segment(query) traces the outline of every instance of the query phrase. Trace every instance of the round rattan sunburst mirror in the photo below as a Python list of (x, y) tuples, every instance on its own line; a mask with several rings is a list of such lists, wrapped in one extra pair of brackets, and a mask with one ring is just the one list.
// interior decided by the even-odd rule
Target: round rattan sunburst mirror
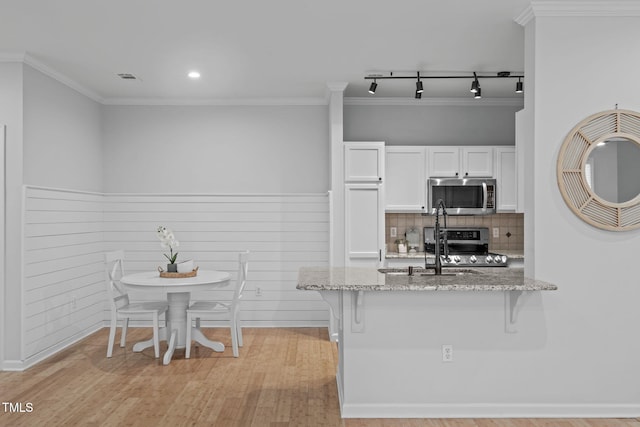
[[(576, 125), (565, 139), (560, 151), (557, 164), (557, 180), (563, 198), (572, 211), (585, 222), (602, 229), (614, 231), (622, 231), (640, 228), (640, 192), (634, 190), (627, 201), (614, 200), (594, 191), (591, 163), (596, 149), (611, 141), (624, 141), (630, 145), (632, 150), (640, 150), (640, 113), (618, 109), (600, 112), (588, 117)], [(602, 173), (606, 175), (617, 173), (613, 168), (605, 168)], [(639, 162), (634, 168), (640, 168)]]

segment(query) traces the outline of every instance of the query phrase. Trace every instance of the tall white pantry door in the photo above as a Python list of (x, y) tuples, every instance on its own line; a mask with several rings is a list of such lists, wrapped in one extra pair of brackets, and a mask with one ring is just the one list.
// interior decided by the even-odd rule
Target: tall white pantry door
[(382, 187), (377, 184), (346, 184), (345, 189), (346, 248), (347, 266), (364, 266), (377, 267), (381, 265), (383, 253), (382, 253), (384, 233), (384, 204)]

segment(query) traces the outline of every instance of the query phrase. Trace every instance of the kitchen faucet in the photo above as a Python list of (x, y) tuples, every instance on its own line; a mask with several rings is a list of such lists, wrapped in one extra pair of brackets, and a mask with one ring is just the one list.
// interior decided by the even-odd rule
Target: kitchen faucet
[[(440, 243), (442, 240), (445, 259), (449, 260), (449, 252), (447, 238), (447, 214), (445, 204), (443, 200), (439, 199), (436, 204), (436, 214), (434, 235), (435, 249), (435, 266), (433, 267), (435, 271), (435, 275), (442, 275), (442, 262), (440, 254)], [(444, 222), (444, 228), (441, 230), (439, 219), (441, 209)], [(432, 268), (426, 264), (426, 250), (425, 253), (425, 268)]]

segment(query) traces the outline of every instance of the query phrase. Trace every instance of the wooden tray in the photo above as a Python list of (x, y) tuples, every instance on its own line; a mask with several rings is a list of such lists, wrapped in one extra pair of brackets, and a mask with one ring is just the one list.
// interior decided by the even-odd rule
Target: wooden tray
[(160, 274), (160, 277), (167, 278), (183, 278), (194, 277), (198, 274), (197, 273), (199, 267), (197, 267), (193, 270), (190, 272), (183, 273), (173, 272), (166, 272), (161, 268), (163, 267), (158, 267), (158, 270)]

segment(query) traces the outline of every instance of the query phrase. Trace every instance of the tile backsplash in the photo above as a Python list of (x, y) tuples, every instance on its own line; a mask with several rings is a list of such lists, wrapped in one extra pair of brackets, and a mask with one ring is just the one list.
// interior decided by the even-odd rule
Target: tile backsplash
[[(523, 252), (524, 248), (524, 218), (522, 213), (499, 213), (499, 214), (479, 216), (447, 216), (447, 225), (451, 227), (463, 227), (468, 226), (489, 228), (489, 250), (494, 251), (500, 251)], [(422, 227), (434, 226), (436, 217), (431, 215), (425, 216), (418, 214), (396, 213), (385, 213), (385, 238), (388, 253), (397, 251), (396, 239), (405, 238), (405, 232), (412, 227), (417, 227), (422, 237)], [(493, 231), (495, 227), (499, 228), (499, 237), (493, 238)], [(391, 237), (391, 227), (395, 227), (397, 231), (397, 237)]]

